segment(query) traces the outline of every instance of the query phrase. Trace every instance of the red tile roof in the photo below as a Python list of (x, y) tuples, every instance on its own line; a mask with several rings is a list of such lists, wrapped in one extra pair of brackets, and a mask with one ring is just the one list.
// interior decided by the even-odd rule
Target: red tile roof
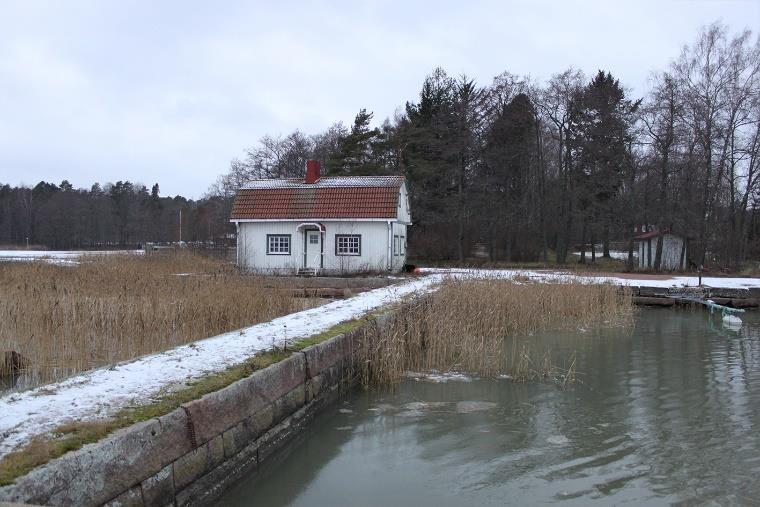
[[(634, 236), (633, 240), (643, 240), (658, 237), (659, 232), (655, 230), (651, 231), (645, 232)], [(663, 232), (663, 235), (668, 235), (679, 236), (679, 234), (673, 232), (669, 229), (665, 229)]]
[(364, 218), (397, 218), (400, 187), (404, 178), (395, 176), (381, 177), (356, 177), (325, 177), (312, 184), (305, 184), (302, 179), (256, 180), (241, 188), (234, 201), (231, 220), (260, 219), (297, 219)]

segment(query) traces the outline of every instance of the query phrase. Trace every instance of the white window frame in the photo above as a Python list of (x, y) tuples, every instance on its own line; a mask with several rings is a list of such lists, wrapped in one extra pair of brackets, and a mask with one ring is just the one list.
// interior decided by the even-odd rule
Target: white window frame
[(266, 249), (267, 255), (291, 255), (292, 247), (292, 239), (290, 234), (266, 234)]
[(361, 235), (355, 234), (335, 234), (335, 256), (361, 256)]

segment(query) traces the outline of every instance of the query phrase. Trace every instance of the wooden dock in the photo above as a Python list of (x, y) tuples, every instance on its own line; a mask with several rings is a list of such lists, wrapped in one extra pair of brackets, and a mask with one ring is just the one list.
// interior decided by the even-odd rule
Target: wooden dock
[(760, 306), (760, 289), (745, 289), (702, 287), (672, 287), (668, 288), (652, 287), (631, 287), (634, 304), (641, 305), (671, 307), (677, 305), (688, 306), (701, 305), (713, 310), (718, 310), (725, 314), (739, 313), (748, 308), (756, 308)]

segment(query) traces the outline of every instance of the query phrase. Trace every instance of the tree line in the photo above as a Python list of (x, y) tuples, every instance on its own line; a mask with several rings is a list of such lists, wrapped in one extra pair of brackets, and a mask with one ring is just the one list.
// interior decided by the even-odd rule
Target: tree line
[[(361, 109), (350, 126), (337, 121), (323, 132), (310, 136), (298, 130), (283, 136), (265, 135), (226, 171), (199, 201), (158, 196), (158, 189), (126, 182), (75, 190), (64, 182), (58, 185), (42, 182), (33, 188), (0, 187), (0, 243), (23, 243), (26, 239), (57, 248), (120, 245), (145, 241), (177, 241), (180, 208), (186, 218), (182, 239), (201, 241), (225, 237), (234, 231), (228, 221), (233, 196), (239, 187), (253, 178), (303, 177), (307, 159), (318, 159), (328, 175), (401, 174), (408, 179), (414, 224), (409, 233), (409, 254), (418, 259), (463, 261), (475, 257), (496, 261), (569, 261), (573, 252), (580, 252), (580, 262), (593, 262), (615, 250), (634, 251), (633, 235), (641, 226), (686, 237), (690, 265), (737, 267), (760, 254), (760, 42), (749, 30), (733, 35), (723, 24), (716, 23), (701, 30), (666, 69), (652, 73), (650, 89), (637, 98), (607, 69), (588, 76), (571, 67), (542, 82), (505, 72), (482, 86), (466, 75), (452, 76), (439, 67), (426, 76), (416, 100), (409, 102), (377, 126), (370, 110)], [(662, 248), (658, 248), (651, 267), (658, 270)]]
[[(690, 264), (735, 267), (760, 254), (758, 212), (760, 179), (760, 43), (748, 30), (732, 36), (724, 25), (716, 23), (701, 30), (694, 42), (685, 46), (667, 69), (653, 73), (650, 88), (643, 97), (634, 97), (609, 70), (588, 77), (571, 67), (543, 83), (505, 72), (483, 87), (467, 76), (451, 76), (442, 68), (435, 69), (424, 81), (417, 101), (406, 103), (402, 111), (373, 129), (371, 112), (361, 109), (349, 128), (338, 122), (324, 132), (310, 137), (297, 130), (286, 136), (266, 136), (241, 159), (233, 159), (229, 171), (220, 178), (209, 194), (229, 198), (241, 184), (252, 178), (301, 177), (306, 159), (318, 158), (329, 175), (405, 174), (410, 186), (414, 226), (410, 232), (410, 252), (415, 258), (465, 260), (475, 255), (495, 261), (566, 261), (578, 250), (583, 263), (610, 256), (610, 248), (632, 251), (636, 227), (678, 234), (687, 239)], [(663, 234), (651, 267), (660, 268)]]
[(221, 198), (210, 197), (195, 201), (180, 197), (160, 197), (158, 183), (149, 190), (146, 186), (125, 181), (101, 185), (96, 183), (89, 189), (75, 189), (66, 179), (59, 184), (41, 182), (33, 187), (15, 187), (0, 184), (0, 245), (21, 245), (42, 246), (53, 249), (133, 248), (148, 242), (209, 241), (223, 242), (230, 229), (225, 222), (227, 205)]

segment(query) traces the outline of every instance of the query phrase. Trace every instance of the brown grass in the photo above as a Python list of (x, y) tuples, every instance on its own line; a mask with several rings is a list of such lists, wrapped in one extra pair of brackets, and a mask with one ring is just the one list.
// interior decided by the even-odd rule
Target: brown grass
[(562, 284), (524, 284), (506, 280), (464, 281), (449, 280), (438, 291), (407, 306), (399, 313), (388, 330), (368, 336), (363, 346), (366, 356), (363, 380), (365, 386), (387, 385), (400, 381), (406, 371), (463, 371), (487, 377), (510, 375), (518, 381), (539, 377), (550, 377), (566, 382), (575, 372), (574, 358), (569, 358), (567, 370), (555, 366), (548, 351), (540, 356), (523, 339), (539, 331), (627, 325), (631, 323), (634, 310), (630, 290), (608, 284), (586, 285), (576, 283)]
[(148, 257), (124, 255), (92, 256), (76, 267), (51, 265), (46, 263), (0, 263), (0, 352), (15, 350), (30, 361), (24, 383), (38, 384), (74, 373), (160, 351), (182, 344), (267, 320), (315, 305), (314, 300), (292, 298), (280, 291), (266, 287), (260, 278), (239, 274), (232, 265), (219, 261), (185, 253), (174, 256), (154, 256)]

